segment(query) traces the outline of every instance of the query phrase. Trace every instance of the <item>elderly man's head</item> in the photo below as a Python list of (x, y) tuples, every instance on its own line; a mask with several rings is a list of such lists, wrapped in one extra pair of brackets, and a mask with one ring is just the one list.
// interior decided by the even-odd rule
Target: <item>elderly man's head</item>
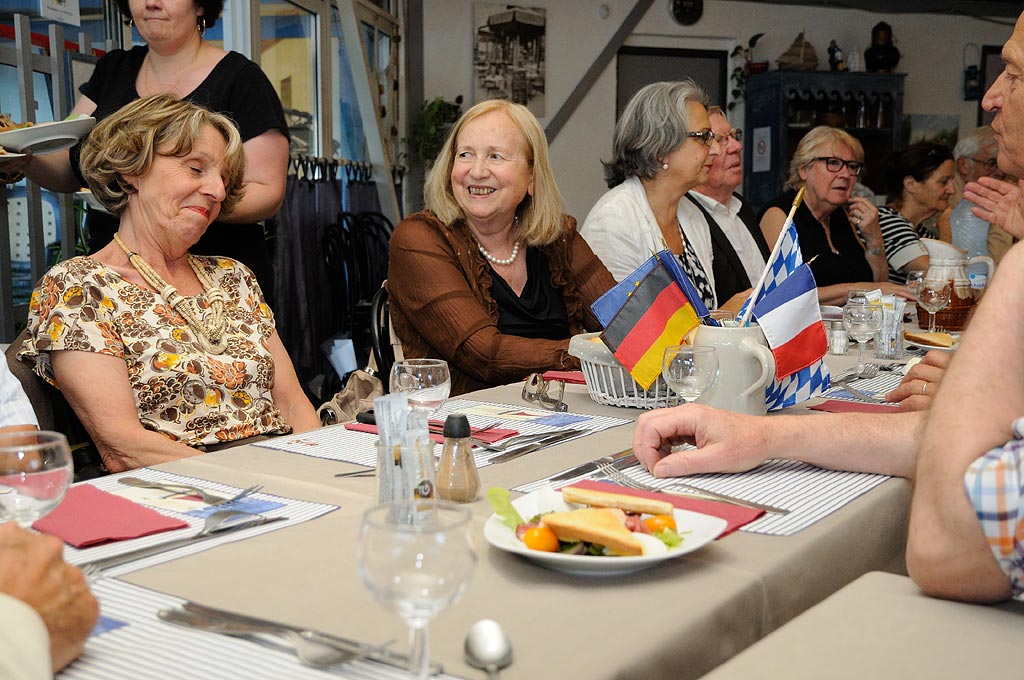
[(708, 109), (711, 129), (720, 141), (721, 154), (712, 161), (708, 181), (694, 190), (713, 198), (724, 204), (728, 202), (730, 196), (741, 184), (743, 179), (742, 156), (742, 132), (733, 128), (721, 107), (713, 106)]
[(992, 127), (987, 125), (977, 128), (960, 138), (953, 151), (957, 175), (964, 183), (975, 181), (981, 177), (989, 176), (1002, 177), (1004, 173), (999, 170), (997, 163), (997, 154), (998, 148)]
[(984, 110), (996, 113), (992, 125), (998, 147), (998, 166), (1003, 172), (1024, 178), (1024, 81), (1024, 18), (1024, 13), (1016, 23), (1013, 33), (1002, 48), (1002, 57), (1006, 67), (985, 95), (982, 103)]

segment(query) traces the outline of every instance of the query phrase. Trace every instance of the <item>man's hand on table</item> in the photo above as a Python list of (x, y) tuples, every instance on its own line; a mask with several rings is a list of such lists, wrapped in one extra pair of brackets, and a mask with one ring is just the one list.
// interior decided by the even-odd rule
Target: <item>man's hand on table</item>
[[(633, 449), (639, 461), (654, 477), (672, 477), (711, 472), (739, 472), (752, 469), (765, 460), (770, 445), (763, 418), (733, 413), (697, 404), (689, 404), (677, 407), (659, 409), (642, 414), (638, 419), (634, 437)], [(698, 449), (672, 453), (672, 446), (685, 443), (694, 444)]]
[(953, 353), (934, 350), (927, 353), (920, 362), (912, 366), (898, 386), (885, 395), (886, 401), (899, 404), (899, 411), (923, 411), (929, 409), (935, 394), (952, 357)]
[(57, 537), (31, 533), (22, 529), (13, 523), (0, 524), (0, 591), (20, 600), (31, 606), (41, 617), (49, 632), (52, 667), (56, 672), (79, 656), (90, 633), (97, 622), (99, 611), (97, 600), (89, 590), (81, 570), (65, 563), (62, 558), (62, 543)]

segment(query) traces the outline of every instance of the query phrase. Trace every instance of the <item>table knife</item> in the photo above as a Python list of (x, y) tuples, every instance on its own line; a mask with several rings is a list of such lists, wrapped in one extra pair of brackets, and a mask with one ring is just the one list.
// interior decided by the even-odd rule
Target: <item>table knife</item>
[(540, 449), (563, 440), (578, 436), (581, 434), (579, 430), (568, 430), (570, 431), (555, 432), (543, 438), (529, 444), (509, 450), (490, 459), (488, 463), (499, 463), (506, 462)]
[[(595, 471), (597, 468), (597, 461), (590, 461), (571, 468), (548, 479), (552, 483), (564, 481)], [(631, 459), (630, 464), (636, 460), (631, 448), (611, 455), (616, 464), (623, 460)]]
[(118, 566), (137, 560), (166, 552), (185, 546), (196, 544), (212, 539), (221, 537), (227, 534), (288, 519), (287, 517), (266, 517), (260, 516), (253, 520), (233, 524), (207, 535), (185, 537), (159, 544), (140, 548), (121, 554), (95, 560), (75, 565), (81, 568), (90, 567), (94, 570), (102, 570)]

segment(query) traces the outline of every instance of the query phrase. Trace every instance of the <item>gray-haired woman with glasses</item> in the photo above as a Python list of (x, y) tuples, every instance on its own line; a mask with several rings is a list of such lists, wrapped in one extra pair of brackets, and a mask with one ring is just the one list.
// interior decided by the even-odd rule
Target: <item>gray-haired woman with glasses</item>
[(949, 200), (955, 190), (954, 180), (955, 172), (953, 155), (946, 146), (921, 141), (893, 154), (888, 159), (884, 172), (887, 194), (887, 205), (879, 209), (880, 221), (889, 267), (889, 281), (906, 284), (908, 270), (927, 270), (929, 266), (928, 252), (919, 239), (931, 236), (921, 223), (949, 208)]
[(913, 297), (906, 288), (887, 283), (888, 269), (877, 209), (867, 198), (851, 196), (864, 164), (864, 151), (859, 141), (843, 130), (822, 126), (811, 130), (800, 142), (791, 160), (786, 190), (763, 209), (759, 219), (762, 231), (770, 247), (777, 241), (798, 189), (805, 187), (804, 200), (794, 216), (803, 260), (809, 264), (818, 286), (819, 301), (823, 304), (844, 304), (851, 289), (881, 288), (883, 293), (893, 293), (906, 297)]
[(717, 301), (712, 278), (712, 243), (706, 222), (687, 219), (688, 212), (680, 211), (680, 202), (687, 191), (708, 181), (712, 161), (723, 152), (711, 128), (707, 109), (710, 99), (691, 79), (678, 82), (652, 83), (639, 90), (628, 103), (615, 128), (612, 161), (605, 164), (605, 178), (610, 190), (599, 199), (586, 218), (580, 232), (617, 281), (621, 281), (655, 252), (668, 248), (677, 256), (708, 308), (725, 306), (726, 301)]

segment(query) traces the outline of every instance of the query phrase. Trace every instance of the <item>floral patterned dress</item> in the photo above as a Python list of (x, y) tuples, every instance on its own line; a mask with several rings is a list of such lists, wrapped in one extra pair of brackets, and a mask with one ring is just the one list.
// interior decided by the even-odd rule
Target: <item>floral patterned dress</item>
[[(287, 433), (290, 429), (270, 397), (276, 369), (267, 342), (275, 330), (274, 318), (252, 273), (243, 264), (227, 258), (205, 257), (197, 258), (226, 296), (225, 312), (228, 319), (228, 346), (222, 355), (204, 353), (186, 322), (159, 294), (137, 286), (110, 268), (89, 257), (76, 257), (51, 267), (31, 296), (29, 315), (29, 336), (17, 357), (33, 364), (35, 372), (56, 387), (49, 352), (61, 350), (94, 352), (124, 359), (140, 420), (145, 427), (192, 446), (233, 441), (257, 435)], [(193, 298), (203, 310), (207, 305), (204, 293)]]

